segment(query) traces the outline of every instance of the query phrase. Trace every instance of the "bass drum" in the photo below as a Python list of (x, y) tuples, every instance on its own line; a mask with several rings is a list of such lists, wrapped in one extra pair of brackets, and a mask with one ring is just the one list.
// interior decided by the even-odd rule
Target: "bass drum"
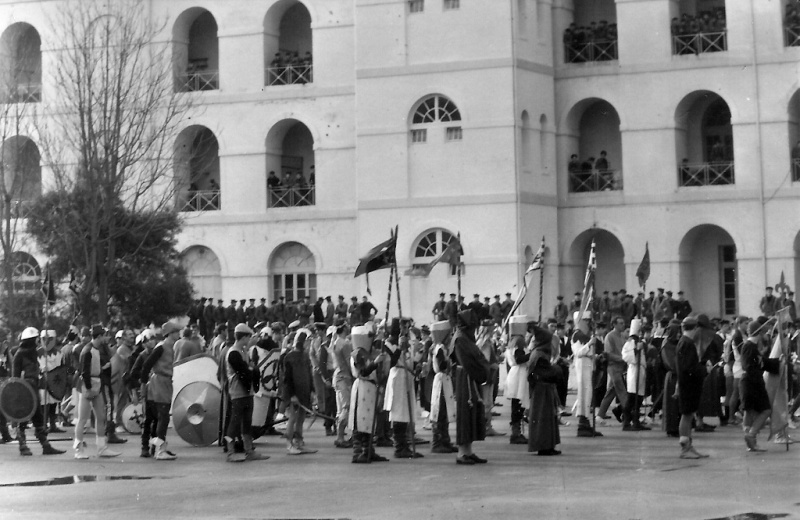
[(39, 403), (34, 388), (25, 380), (20, 378), (12, 377), (3, 381), (0, 385), (0, 410), (5, 416), (8, 421), (20, 423), (30, 420), (33, 416)]
[(122, 412), (123, 426), (128, 433), (135, 434), (140, 434), (144, 423), (144, 416), (142, 406), (142, 404), (128, 404)]

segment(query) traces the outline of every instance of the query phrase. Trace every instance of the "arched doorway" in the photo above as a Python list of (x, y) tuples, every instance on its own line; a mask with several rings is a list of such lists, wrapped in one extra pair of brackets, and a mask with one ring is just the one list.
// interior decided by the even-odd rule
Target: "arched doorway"
[(738, 313), (738, 273), (736, 251), (736, 246), (730, 234), (721, 227), (710, 224), (703, 224), (693, 228), (684, 235), (679, 247), (680, 286), (695, 311), (706, 313), (710, 316), (732, 316)]
[(216, 300), (222, 298), (221, 266), (217, 256), (210, 248), (203, 246), (192, 246), (182, 253), (181, 258), (181, 262), (193, 287), (197, 297), (209, 297)]
[(210, 12), (202, 8), (195, 7), (187, 10), (179, 15), (173, 27), (173, 58), (176, 74), (176, 90), (185, 92), (215, 90), (219, 88), (219, 50), (217, 21)]
[(728, 105), (718, 94), (708, 91), (697, 91), (688, 95), (679, 103), (675, 114), (676, 136), (676, 153), (678, 165), (678, 181), (680, 187), (690, 187), (734, 184), (734, 148), (730, 109)]
[(313, 301), (317, 299), (316, 265), (313, 253), (305, 246), (297, 242), (287, 242), (276, 249), (269, 262), (268, 270), (272, 278), (272, 284), (271, 291), (273, 300), (277, 300), (281, 297), (285, 297), (287, 303), (298, 301), (307, 296)]
[(301, 122), (294, 119), (285, 119), (275, 124), (269, 131), (266, 141), (266, 160), (267, 172), (275, 172), (281, 184), (268, 185), (268, 208), (308, 206), (316, 204), (316, 183), (314, 141), (313, 136), (307, 126)]
[(606, 230), (598, 228), (593, 228), (583, 232), (576, 237), (569, 250), (569, 260), (568, 265), (572, 267), (565, 278), (565, 284), (561, 288), (563, 292), (570, 294), (583, 290), (584, 278), (593, 239), (594, 240), (597, 266), (595, 277), (595, 293), (599, 295), (604, 291), (614, 292), (621, 288), (626, 288), (626, 283), (624, 250), (620, 241), (614, 234)]
[(177, 201), (177, 206), (180, 211), (208, 211), (220, 209), (220, 172), (219, 145), (216, 137), (212, 131), (206, 127), (198, 125), (193, 125), (183, 130), (178, 136), (175, 146), (175, 161), (174, 165)]
[(0, 71), (0, 90), (4, 102), (15, 103), (37, 102), (41, 100), (42, 75), (41, 64), (41, 41), (38, 31), (32, 26), (23, 22), (13, 24), (6, 29), (0, 37), (0, 61), (3, 65)]

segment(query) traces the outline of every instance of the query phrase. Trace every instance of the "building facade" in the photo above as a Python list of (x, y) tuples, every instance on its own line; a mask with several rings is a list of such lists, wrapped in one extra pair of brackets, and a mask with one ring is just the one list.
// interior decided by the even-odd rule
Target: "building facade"
[[(544, 235), (547, 245), (542, 291), (546, 316), (558, 295), (580, 291), (591, 241), (597, 243), (597, 290), (637, 289), (636, 271), (648, 242), (652, 265), (647, 288), (682, 289), (695, 309), (716, 316), (755, 313), (765, 285), (774, 285), (783, 274), (792, 288), (800, 281), (800, 147), (798, 75), (800, 29), (789, 2), (702, 0), (259, 0), (151, 0), (147, 15), (166, 22), (163, 36), (172, 46), (176, 88), (195, 98), (203, 111), (175, 137), (178, 205), (186, 220), (179, 247), (199, 297), (272, 299), (365, 294), (366, 280), (352, 277), (359, 258), (399, 226), (397, 255), (403, 313), (425, 322), (439, 293), (456, 292), (457, 276), (448, 266), (438, 266), (426, 277), (413, 266), (426, 264), (459, 234), (464, 250), (463, 294), (515, 294)], [(0, 47), (11, 64), (22, 45), (41, 49), (16, 67), (31, 71), (5, 101), (31, 104), (59, 93), (47, 80), (49, 51), (58, 45), (48, 28), (53, 1), (0, 2)], [(34, 139), (23, 135), (34, 188), (19, 196), (21, 203), (46, 187)], [(374, 303), (381, 309), (388, 270), (371, 275)], [(522, 310), (536, 315), (538, 298), (528, 297)], [(529, 286), (535, 296), (539, 290), (538, 275)]]

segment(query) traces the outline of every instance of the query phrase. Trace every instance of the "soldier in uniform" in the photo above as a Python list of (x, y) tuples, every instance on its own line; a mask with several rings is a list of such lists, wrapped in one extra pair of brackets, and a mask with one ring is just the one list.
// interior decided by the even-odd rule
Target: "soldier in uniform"
[(351, 327), (359, 326), (363, 324), (361, 317), (360, 305), (358, 304), (358, 300), (356, 296), (352, 296), (351, 299), (351, 304), (348, 310), (350, 323)]
[(432, 309), (433, 321), (439, 321), (443, 319), (444, 310), (445, 304), (445, 293), (439, 293), (439, 299), (434, 305)]
[(515, 302), (511, 298), (511, 293), (509, 292), (505, 294), (506, 298), (501, 304), (501, 308), (503, 320), (508, 316)]
[(225, 313), (225, 317), (227, 324), (228, 341), (232, 342), (233, 336), (233, 331), (237, 323), (236, 300), (232, 298), (230, 305), (226, 308)]
[(500, 295), (494, 295), (494, 301), (489, 307), (489, 314), (492, 320), (495, 325), (502, 325), (503, 315), (501, 308)]
[(444, 311), (444, 318), (451, 324), (451, 328), (455, 328), (457, 319), (457, 316), (459, 311), (455, 293), (449, 293), (450, 300), (445, 304)]
[[(27, 327), (21, 334), (19, 347), (14, 355), (12, 365), (12, 376), (25, 379), (34, 389), (40, 388), (40, 370), (37, 353), (37, 340), (40, 332), (34, 327)], [(51, 446), (47, 437), (46, 419), (42, 411), (41, 403), (37, 397), (34, 404), (35, 411), (31, 421), (34, 426), (36, 437), (43, 449), (43, 455), (56, 455), (66, 453)], [(25, 421), (17, 424), (17, 437), (20, 456), (31, 456), (33, 452), (27, 447), (25, 431), (29, 422)]]
[(338, 302), (335, 308), (335, 320), (338, 322), (343, 322), (347, 320), (348, 314), (348, 307), (346, 303), (343, 295), (338, 295)]
[(267, 313), (266, 298), (260, 298), (260, 304), (256, 307), (255, 314), (255, 319), (258, 324), (264, 322), (267, 323), (271, 323), (268, 319)]
[(143, 364), (140, 382), (147, 387), (141, 393), (155, 406), (157, 419), (155, 428), (157, 436), (149, 442), (155, 447), (155, 460), (174, 460), (177, 455), (167, 450), (166, 436), (169, 420), (169, 412), (173, 394), (172, 381), (174, 357), (174, 345), (177, 340), (181, 329), (176, 323), (169, 321), (162, 325), (163, 342), (158, 343)]
[(213, 336), (216, 322), (215, 317), (216, 309), (213, 303), (213, 298), (209, 298), (203, 312), (204, 326), (199, 329), (208, 343)]
[(246, 319), (245, 323), (252, 329), (255, 325), (257, 321), (256, 318), (256, 313), (255, 298), (249, 298), (249, 305), (245, 309), (245, 319)]
[(569, 312), (567, 305), (563, 303), (563, 296), (558, 294), (557, 298), (558, 302), (554, 308), (553, 315), (557, 323), (566, 323)]
[(235, 323), (232, 328), (235, 328), (235, 324), (241, 323), (245, 323), (247, 319), (247, 316), (245, 308), (246, 299), (240, 299), (238, 305), (235, 310)]

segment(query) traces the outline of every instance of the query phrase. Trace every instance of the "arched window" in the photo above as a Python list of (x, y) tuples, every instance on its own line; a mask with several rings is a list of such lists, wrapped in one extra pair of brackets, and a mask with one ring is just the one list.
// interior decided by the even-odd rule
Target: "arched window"
[[(414, 250), (412, 262), (412, 270), (426, 267), (438, 256), (446, 250), (450, 243), (457, 240), (457, 237), (447, 230), (441, 228), (428, 231), (422, 235), (416, 243)], [(450, 275), (455, 275), (455, 266), (451, 266), (450, 271)], [(422, 275), (425, 274), (425, 270), (420, 270), (418, 274)]]
[(183, 130), (179, 135), (175, 145), (175, 156), (174, 163), (177, 197), (176, 201), (178, 209), (186, 212), (219, 210), (221, 206), (220, 201), (220, 172), (219, 145), (217, 139), (212, 131), (206, 127), (198, 125), (193, 125)]
[(14, 252), (12, 255), (12, 276), (15, 292), (32, 292), (40, 290), (42, 281), (42, 274), (40, 266), (33, 256), (24, 252)]
[(203, 296), (218, 299), (222, 298), (221, 277), (221, 268), (219, 259), (213, 251), (204, 246), (192, 246), (181, 254), (181, 263), (185, 269), (195, 291), (198, 296)]
[(176, 90), (185, 92), (217, 90), (219, 86), (219, 56), (218, 27), (214, 16), (208, 11), (198, 7), (194, 7), (187, 10), (178, 16), (173, 28), (173, 57), (178, 74), (176, 78)]
[(423, 143), (428, 142), (428, 129), (445, 127), (445, 141), (458, 141), (462, 140), (461, 115), (459, 109), (450, 99), (440, 95), (433, 95), (422, 100), (415, 109), (412, 118), (410, 137), (412, 143)]
[(309, 295), (312, 301), (317, 299), (316, 269), (314, 256), (308, 248), (298, 242), (289, 242), (279, 247), (270, 260), (269, 271), (272, 275), (272, 289), (273, 299), (278, 300), (281, 296), (285, 297), (287, 303), (300, 300)]
[(41, 89), (42, 85), (41, 70), (41, 41), (37, 29), (26, 23), (15, 23), (7, 28), (0, 37), (0, 63), (3, 63), (3, 67), (0, 71), (0, 88), (4, 102), (17, 103), (37, 102), (41, 100)]

